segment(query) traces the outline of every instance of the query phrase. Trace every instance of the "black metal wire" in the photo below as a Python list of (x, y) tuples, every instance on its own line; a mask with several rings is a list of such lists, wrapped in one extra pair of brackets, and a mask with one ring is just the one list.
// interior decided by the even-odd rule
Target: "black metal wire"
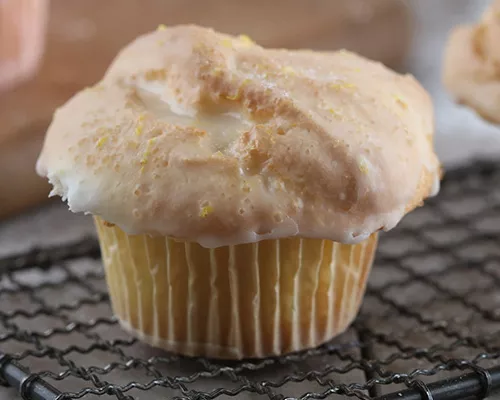
[(37, 249), (0, 259), (0, 384), (14, 387), (24, 400), (65, 400), (96, 396), (113, 396), (118, 399), (133, 400), (135, 396), (151, 398), (194, 399), (200, 400), (251, 395), (274, 400), (297, 399), (323, 399), (338, 395), (367, 399), (390, 400), (441, 400), (482, 399), (500, 390), (500, 164), (478, 164), (448, 173), (440, 195), (412, 214), (395, 230), (383, 236), (362, 312), (347, 336), (343, 336), (323, 346), (296, 354), (262, 360), (224, 363), (203, 359), (189, 359), (149, 349), (121, 332), (109, 308), (98, 244), (94, 238), (85, 238), (71, 244)]

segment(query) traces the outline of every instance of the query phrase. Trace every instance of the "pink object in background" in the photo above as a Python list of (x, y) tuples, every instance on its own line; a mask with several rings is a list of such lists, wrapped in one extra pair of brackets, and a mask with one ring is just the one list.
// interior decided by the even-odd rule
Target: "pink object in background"
[(35, 73), (44, 50), (45, 31), (48, 13), (48, 0), (0, 0), (0, 91), (29, 78)]

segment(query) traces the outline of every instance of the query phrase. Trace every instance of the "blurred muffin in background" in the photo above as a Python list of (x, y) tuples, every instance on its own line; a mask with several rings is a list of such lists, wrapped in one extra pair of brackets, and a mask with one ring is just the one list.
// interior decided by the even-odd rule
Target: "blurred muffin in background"
[[(2, 125), (0, 136), (0, 187), (9, 187), (10, 191), (0, 199), (0, 218), (38, 203), (47, 197), (48, 187), (33, 172), (36, 155), (40, 149), (42, 136), (54, 111), (77, 91), (99, 80), (116, 53), (135, 37), (162, 24), (170, 25), (188, 23), (211, 27), (220, 31), (235, 34), (245, 34), (266, 47), (309, 48), (320, 50), (346, 48), (386, 64), (396, 69), (403, 64), (411, 34), (410, 14), (403, 0), (277, 0), (271, 1), (169, 0), (51, 0), (45, 50), (42, 62), (36, 78), (0, 95), (0, 121)], [(8, 0), (1, 2), (4, 9), (0, 14), (1, 22), (18, 11), (40, 8), (46, 1)], [(27, 32), (36, 31), (27, 14), (21, 27)], [(1, 29), (3, 41), (10, 42), (4, 24)], [(29, 54), (36, 60), (40, 44)], [(37, 34), (38, 44), (43, 35)], [(4, 3), (10, 7), (8, 15)], [(5, 161), (15, 155), (14, 161)]]
[(500, 124), (500, 104), (498, 100), (500, 96), (500, 0), (495, 0), (485, 12), (479, 22), (473, 25), (458, 26), (450, 36), (444, 59), (443, 78), (444, 84), (457, 102), (465, 105), (476, 111), (484, 119), (497, 124)]

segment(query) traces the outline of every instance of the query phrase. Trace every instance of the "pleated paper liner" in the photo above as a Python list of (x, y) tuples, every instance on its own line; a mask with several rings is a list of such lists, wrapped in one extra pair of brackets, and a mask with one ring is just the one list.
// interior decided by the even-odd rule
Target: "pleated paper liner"
[(197, 244), (180, 242), (168, 238), (143, 235), (128, 235), (116, 226), (107, 226), (100, 218), (95, 218), (100, 241), (113, 310), (124, 328), (150, 345), (184, 355), (228, 359), (256, 358), (287, 353), (314, 347), (345, 331), (356, 315), (363, 297), (377, 242), (376, 233), (360, 245), (347, 245), (325, 240), (292, 238), (211, 249), (206, 249)]

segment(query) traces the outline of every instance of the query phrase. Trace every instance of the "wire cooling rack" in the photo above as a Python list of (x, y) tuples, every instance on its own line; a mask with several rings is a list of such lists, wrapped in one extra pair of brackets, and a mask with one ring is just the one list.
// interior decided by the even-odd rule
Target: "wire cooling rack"
[(13, 386), (24, 399), (43, 400), (109, 397), (120, 399), (222, 399), (226, 398), (319, 399), (343, 396), (386, 399), (437, 399), (442, 400), (484, 398), (500, 387), (500, 165), (483, 164), (450, 172), (444, 182), (440, 196), (409, 215), (397, 229), (383, 236), (361, 314), (349, 331), (327, 345), (302, 353), (264, 360), (224, 363), (202, 359), (188, 359), (154, 350), (130, 337), (120, 329), (110, 310), (97, 243), (91, 237), (66, 246), (32, 250), (28, 253), (0, 259), (0, 377), (3, 384)]

